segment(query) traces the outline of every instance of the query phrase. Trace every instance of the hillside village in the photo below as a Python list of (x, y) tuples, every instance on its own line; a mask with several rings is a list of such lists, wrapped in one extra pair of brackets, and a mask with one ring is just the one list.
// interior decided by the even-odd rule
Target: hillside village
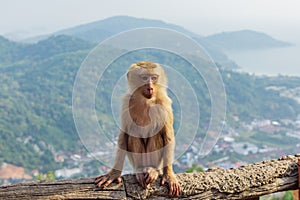
[[(239, 167), (245, 164), (274, 157), (282, 156), (287, 149), (287, 147), (289, 151), (293, 150), (296, 154), (300, 147), (300, 114), (296, 121), (288, 120), (272, 121), (267, 119), (261, 120), (253, 120), (250, 124), (242, 123), (238, 131), (227, 125), (226, 125), (217, 143), (213, 148), (209, 155), (200, 159), (199, 152), (200, 145), (196, 139), (189, 149), (181, 158), (174, 162), (174, 167), (177, 172), (184, 172), (187, 168), (191, 167), (195, 164), (199, 167), (206, 169), (214, 167), (230, 168), (235, 167)], [(56, 162), (67, 163), (67, 167), (56, 170), (53, 172), (56, 179), (65, 179), (77, 177), (84, 177), (95, 176), (98, 174), (106, 173), (109, 169), (105, 166), (101, 166), (100, 162), (93, 162), (93, 157), (88, 153), (82, 155), (62, 152), (57, 152), (55, 158)], [(39, 174), (38, 170), (35, 170), (28, 172), (23, 168), (4, 162), (0, 168), (0, 185), (6, 185), (22, 181), (36, 180)], [(265, 145), (260, 145), (258, 140), (249, 140), (250, 135), (254, 132), (259, 132), (265, 135), (273, 136), (279, 140), (282, 140), (279, 138), (288, 138), (296, 144), (289, 147), (284, 145), (264, 144)], [(106, 155), (112, 152), (98, 151), (99, 154)], [(243, 141), (241, 135), (248, 135), (248, 139)], [(234, 116), (234, 120), (239, 121), (238, 116)]]
[[(109, 169), (96, 160), (84, 147), (80, 142), (72, 116), (72, 91), (75, 77), (80, 65), (94, 46), (108, 36), (116, 33), (115, 26), (125, 31), (131, 28), (137, 28), (139, 23), (145, 26), (154, 24), (159, 27), (174, 29), (174, 25), (155, 20), (138, 19), (129, 17), (114, 17), (109, 19), (55, 33), (51, 36), (43, 36), (44, 39), (30, 44), (17, 43), (0, 36), (1, 53), (0, 58), (0, 153), (0, 185), (5, 185), (23, 181), (50, 179), (62, 179), (94, 176), (107, 172)], [(223, 131), (217, 143), (209, 154), (204, 157), (200, 157), (201, 137), (196, 138), (185, 154), (174, 162), (174, 168), (177, 173), (182, 172), (195, 165), (207, 169), (213, 167), (231, 168), (266, 159), (273, 158), (289, 153), (298, 153), (300, 146), (299, 138), (300, 134), (300, 89), (299, 84), (300, 78), (284, 76), (270, 77), (261, 77), (235, 71), (237, 65), (218, 48), (209, 42), (209, 38), (194, 34), (179, 26), (175, 26), (175, 30), (183, 32), (205, 46), (216, 61), (220, 68), (226, 90), (228, 108), (226, 113), (227, 117)], [(104, 87), (97, 105), (102, 112), (98, 120), (109, 127), (113, 120), (109, 119), (111, 91)], [(210, 112), (210, 105), (209, 94), (201, 94), (207, 90), (205, 83), (201, 84), (193, 72), (186, 69), (192, 84), (195, 84), (196, 90), (203, 105), (203, 116)], [(113, 155), (105, 146), (100, 146), (96, 154), (111, 159)], [(114, 85), (122, 74), (119, 68), (109, 75)], [(247, 38), (249, 31), (239, 31), (228, 35), (241, 35), (241, 38)], [(262, 37), (261, 33), (251, 31), (251, 35), (258, 39)], [(170, 56), (160, 58), (176, 62), (180, 62)], [(125, 62), (131, 62), (134, 55)], [(106, 128), (109, 132), (113, 130)]]

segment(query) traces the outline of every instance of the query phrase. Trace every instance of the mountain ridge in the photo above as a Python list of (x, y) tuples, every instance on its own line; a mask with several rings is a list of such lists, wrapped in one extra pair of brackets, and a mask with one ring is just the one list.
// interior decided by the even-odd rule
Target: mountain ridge
[(94, 43), (98, 43), (112, 36), (121, 32), (137, 28), (150, 27), (168, 28), (182, 33), (187, 35), (196, 41), (205, 48), (215, 62), (219, 63), (219, 64), (228, 68), (240, 68), (237, 64), (226, 55), (226, 51), (231, 50), (243, 50), (265, 48), (287, 47), (291, 44), (275, 39), (271, 36), (261, 32), (250, 30), (244, 30), (218, 33), (211, 35), (205, 37), (188, 30), (185, 28), (175, 24), (167, 23), (161, 20), (153, 19), (139, 18), (128, 16), (114, 16), (108, 18), (67, 28), (53, 33), (49, 35), (44, 35), (31, 38), (24, 40), (26, 42), (35, 42), (52, 36), (63, 35), (67, 35)]
[(52, 33), (54, 34), (39, 36), (22, 41), (25, 42), (36, 42), (41, 39), (44, 39), (52, 35), (61, 35), (61, 34), (79, 38), (90, 42), (97, 43), (101, 42), (105, 39), (121, 32), (126, 31), (137, 28), (149, 27), (168, 28), (182, 33), (187, 35), (196, 41), (205, 48), (215, 62), (219, 63), (219, 64), (228, 68), (238, 68), (237, 64), (233, 61), (228, 58), (226, 54), (221, 51), (217, 46), (208, 41), (202, 36), (194, 33), (180, 26), (164, 22), (165, 21), (150, 19), (138, 18), (127, 16), (116, 16), (89, 23), (76, 26)]
[[(102, 37), (106, 34), (110, 36), (128, 30), (136, 28), (149, 27), (160, 27), (169, 28), (189, 35), (198, 36), (198, 35), (180, 26), (174, 24), (163, 22), (165, 21), (154, 19), (138, 18), (123, 15), (110, 17), (104, 19), (75, 26), (57, 31), (50, 34), (42, 35), (28, 38), (23, 40), (24, 42), (28, 41), (35, 42), (41, 38), (45, 37), (49, 37), (51, 35), (69, 35), (76, 36), (82, 39), (98, 43), (108, 37)], [(105, 33), (99, 35), (96, 37), (90, 37), (90, 34), (96, 34), (89, 31), (93, 31), (97, 32), (102, 31)]]
[(64, 35), (54, 35), (47, 38), (36, 43), (30, 44), (26, 44), (12, 41), (0, 35), (0, 68), (12, 62), (22, 61), (27, 60), (41, 60), (45, 58), (53, 56), (61, 53), (74, 52), (80, 50), (90, 49), (95, 46), (95, 44), (75, 37)]
[(205, 37), (207, 40), (215, 44), (221, 48), (223, 50), (233, 50), (231, 51), (238, 50), (247, 50), (258, 49), (275, 48), (291, 46), (292, 44), (290, 43), (278, 40), (269, 35), (265, 33), (246, 29), (244, 30), (234, 31), (218, 33), (211, 35)]

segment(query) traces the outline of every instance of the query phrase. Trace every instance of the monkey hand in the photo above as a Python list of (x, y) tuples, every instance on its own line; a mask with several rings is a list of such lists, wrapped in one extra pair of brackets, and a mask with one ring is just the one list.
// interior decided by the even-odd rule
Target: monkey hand
[(119, 171), (114, 169), (113, 168), (110, 172), (104, 175), (101, 175), (95, 178), (95, 182), (94, 182), (97, 186), (97, 187), (101, 188), (99, 187), (105, 188), (113, 182), (116, 181), (117, 183), (121, 183), (121, 171)]
[(169, 187), (169, 196), (174, 197), (178, 197), (180, 193), (180, 186), (177, 179), (176, 178), (174, 174), (164, 174), (161, 181), (161, 185), (165, 185), (163, 184), (167, 183)]

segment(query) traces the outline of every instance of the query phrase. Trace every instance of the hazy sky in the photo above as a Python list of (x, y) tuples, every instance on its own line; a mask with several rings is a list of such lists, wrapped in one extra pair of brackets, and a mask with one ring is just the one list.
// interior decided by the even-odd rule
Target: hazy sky
[(300, 0), (0, 0), (0, 34), (24, 30), (36, 33), (50, 32), (65, 28), (98, 20), (117, 15), (126, 15), (145, 18), (158, 19), (179, 25), (199, 34), (206, 35), (219, 32), (246, 29), (251, 29), (265, 32), (279, 39), (288, 40), (300, 40)]

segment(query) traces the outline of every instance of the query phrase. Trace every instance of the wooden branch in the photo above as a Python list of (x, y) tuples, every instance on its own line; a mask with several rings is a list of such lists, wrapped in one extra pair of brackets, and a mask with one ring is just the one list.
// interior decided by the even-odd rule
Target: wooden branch
[[(254, 199), (260, 196), (281, 191), (298, 189), (298, 161), (300, 155), (295, 156), (285, 156), (279, 159), (269, 160), (247, 165), (239, 168), (229, 169), (223, 169), (219, 168), (211, 169), (206, 172), (198, 173), (188, 173), (176, 174), (180, 182), (182, 191), (179, 198), (188, 199)], [(48, 181), (40, 181), (29, 183), (20, 183), (8, 186), (0, 187), (0, 199), (4, 200), (9, 199), (88, 199), (168, 199), (168, 190), (167, 186), (159, 186), (160, 179), (153, 183), (145, 190), (137, 183), (134, 175), (123, 175), (123, 184), (114, 184), (103, 190), (96, 188), (94, 184), (94, 178), (88, 178), (68, 180)]]

